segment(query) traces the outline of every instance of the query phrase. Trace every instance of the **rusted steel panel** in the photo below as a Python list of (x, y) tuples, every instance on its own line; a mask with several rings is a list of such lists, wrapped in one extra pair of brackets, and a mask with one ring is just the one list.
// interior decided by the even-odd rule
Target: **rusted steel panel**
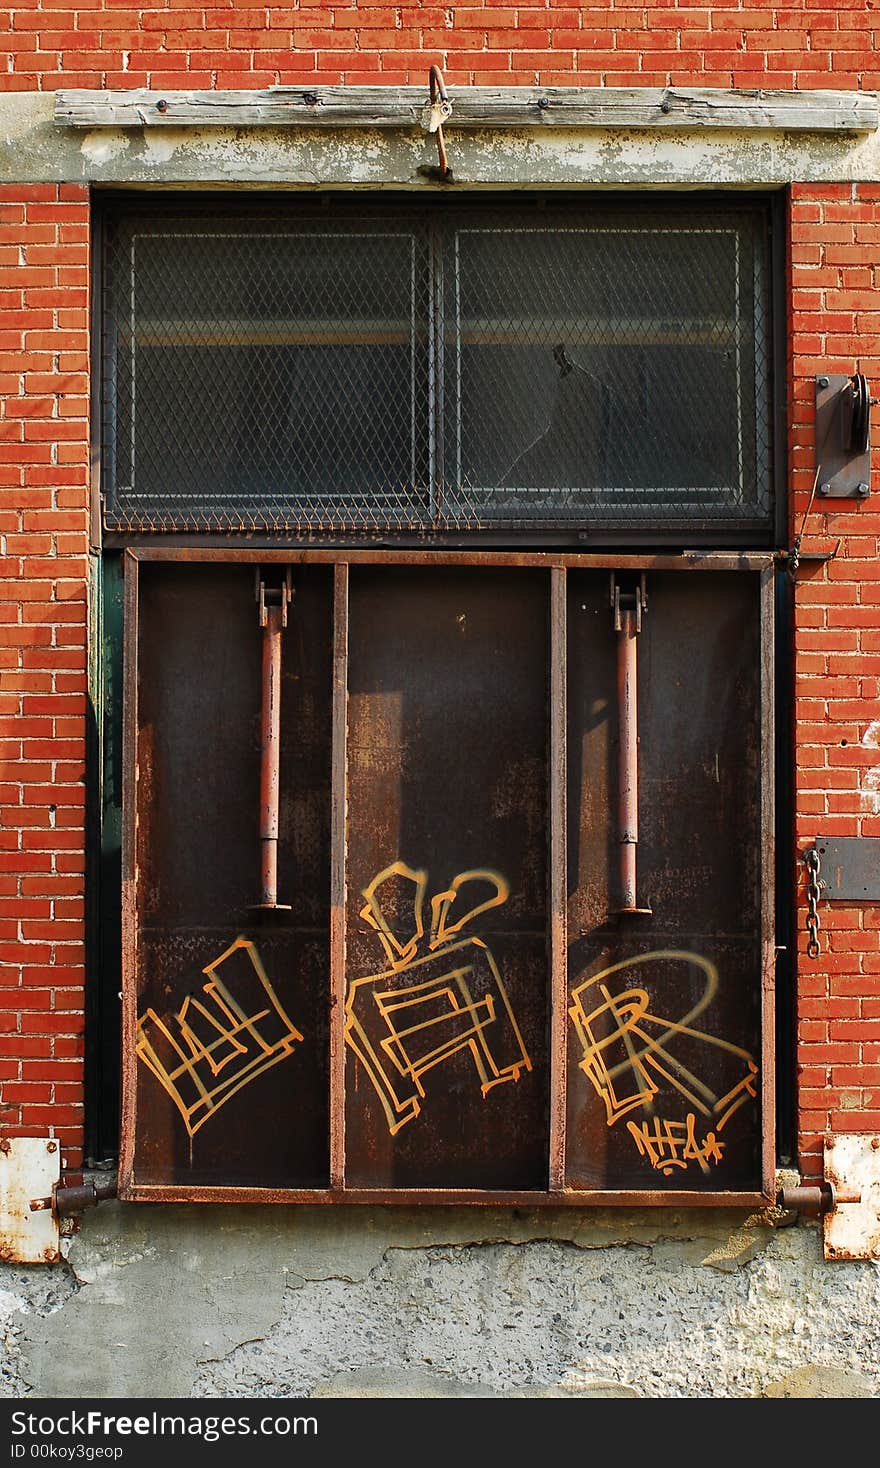
[(348, 648), (349, 582), (347, 564), (338, 564), (334, 569), (334, 620), (331, 778), (332, 782), (330, 932), (330, 1167), (332, 1188), (339, 1189), (344, 1185), (345, 1163), (344, 1099), (345, 1092), (346, 904), (345, 900), (348, 694), (347, 686)]
[(144, 567), (140, 576), (137, 709), (136, 1025), (125, 1032), (137, 1102), (132, 1180), (139, 1184), (326, 1186), (328, 1179), (328, 1005), (332, 575), (321, 567), (297, 572), (295, 608), (283, 637), (280, 725), (288, 734), (280, 753), (279, 886), (292, 910), (260, 916), (252, 910), (261, 893), (260, 816), (261, 641), (252, 568), (231, 566), (191, 567)]
[(776, 757), (775, 666), (776, 631), (775, 624), (776, 572), (767, 567), (759, 576), (760, 622), (760, 658), (759, 687), (761, 734), (760, 755), (760, 854), (762, 878), (760, 884), (761, 930), (761, 1032), (762, 1036), (761, 1087), (762, 1180), (765, 1193), (772, 1197), (774, 1193), (777, 1149), (776, 1126), (776, 896), (775, 865), (775, 761)]
[(120, 1196), (125, 1197), (133, 1179), (137, 1107), (138, 1067), (135, 1045), (138, 1014), (138, 925), (136, 879), (136, 828), (138, 719), (137, 700), (138, 678), (138, 613), (140, 565), (133, 555), (126, 553), (123, 559), (124, 628), (122, 750), (121, 909), (121, 1110), (119, 1172)]
[(649, 609), (639, 635), (639, 900), (651, 914), (610, 916), (619, 904), (617, 858), (609, 835), (615, 830), (618, 768), (614, 633), (604, 576), (569, 574), (569, 1054), (567, 1180), (573, 1188), (755, 1190), (761, 1187), (760, 1071), (762, 1060), (761, 972), (761, 670), (758, 586), (756, 577), (648, 576)]
[(358, 567), (350, 572), (347, 1035), (349, 1051), (346, 1079), (346, 1177), (349, 1188), (546, 1189), (548, 1173), (548, 734), (547, 729), (549, 577), (529, 572)]
[(709, 1190), (580, 1190), (557, 1193), (501, 1190), (489, 1192), (477, 1189), (354, 1188), (347, 1191), (213, 1186), (195, 1189), (185, 1186), (136, 1186), (127, 1195), (129, 1201), (154, 1202), (179, 1202), (195, 1200), (206, 1203), (319, 1204), (396, 1205), (401, 1206), (418, 1205), (496, 1207), (533, 1207), (545, 1205), (582, 1208), (586, 1206), (636, 1208), (669, 1205), (680, 1207), (709, 1205), (740, 1210), (764, 1207), (773, 1200), (761, 1191), (713, 1192)]
[[(298, 543), (279, 548), (277, 542), (262, 548), (241, 545), (239, 537), (227, 538), (225, 543), (206, 544), (205, 539), (167, 536), (159, 542), (134, 541), (127, 535), (123, 542), (140, 561), (166, 561), (304, 564), (344, 562), (353, 565), (389, 564), (408, 565), (466, 565), (490, 568), (511, 567), (589, 569), (593, 568), (690, 571), (710, 569), (724, 571), (762, 570), (773, 566), (785, 553), (742, 550), (626, 553), (607, 551), (602, 552), (514, 551), (486, 547), (464, 551), (446, 548), (435, 542), (430, 549), (398, 548), (336, 549)], [(113, 535), (104, 537), (108, 546), (115, 544)]]
[(260, 891), (261, 639), (251, 566), (211, 558), (201, 566), (175, 556), (127, 561), (126, 894), (123, 1198), (257, 1201), (631, 1204), (699, 1201), (751, 1207), (773, 1187), (760, 1123), (772, 1066), (772, 896), (766, 896), (772, 856), (772, 801), (762, 791), (772, 753), (772, 689), (765, 576), (653, 573), (638, 645), (638, 892), (653, 914), (610, 918), (620, 904), (617, 646), (605, 568), (408, 564), (326, 561), (294, 570), (295, 601), (282, 644), (278, 892), (292, 910), (258, 921), (251, 908)]
[(550, 860), (550, 950), (551, 972), (550, 1017), (550, 1132), (549, 1185), (552, 1190), (562, 1189), (565, 1178), (565, 1139), (567, 1072), (567, 902), (566, 845), (567, 804), (566, 794), (567, 730), (567, 571), (558, 567), (551, 574), (550, 635), (550, 799), (549, 820)]

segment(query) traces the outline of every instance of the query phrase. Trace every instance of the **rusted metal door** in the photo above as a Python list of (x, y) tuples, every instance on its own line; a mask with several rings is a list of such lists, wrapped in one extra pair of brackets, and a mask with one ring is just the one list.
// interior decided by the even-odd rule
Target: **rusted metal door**
[[(126, 555), (126, 763), (124, 858), (124, 1197), (558, 1202), (757, 1201), (772, 1190), (772, 821), (771, 578), (769, 557), (632, 557), (485, 553), (161, 551)], [(266, 666), (257, 600), (262, 580), (290, 573), (292, 597), (281, 638), (278, 778), (266, 782)], [(277, 787), (277, 906), (266, 911), (266, 888), (267, 790)]]

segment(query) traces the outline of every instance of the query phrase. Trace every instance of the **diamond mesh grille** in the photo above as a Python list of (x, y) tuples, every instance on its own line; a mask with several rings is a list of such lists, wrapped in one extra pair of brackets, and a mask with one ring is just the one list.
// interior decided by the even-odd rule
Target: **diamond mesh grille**
[(756, 208), (704, 211), (639, 206), (609, 210), (583, 203), (540, 209), (528, 205), (361, 208), (336, 203), (311, 216), (300, 206), (116, 208), (105, 222), (103, 479), (107, 528), (122, 530), (337, 532), (651, 525), (709, 531), (720, 524), (760, 533), (770, 527), (772, 508), (769, 318), (764, 213)]

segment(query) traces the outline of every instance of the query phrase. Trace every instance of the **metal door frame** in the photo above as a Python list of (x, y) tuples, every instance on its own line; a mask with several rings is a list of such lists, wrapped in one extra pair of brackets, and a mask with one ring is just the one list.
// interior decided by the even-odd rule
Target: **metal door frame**
[[(156, 545), (128, 549), (124, 556), (125, 632), (124, 655), (122, 885), (122, 1133), (119, 1166), (119, 1196), (125, 1200), (203, 1202), (461, 1204), (508, 1206), (695, 1206), (764, 1207), (775, 1195), (775, 1106), (774, 715), (774, 640), (775, 557), (772, 552), (693, 552), (682, 555), (459, 551), (280, 549)], [(503, 1191), (465, 1189), (354, 1189), (344, 1185), (345, 939), (345, 832), (348, 617), (348, 571), (350, 565), (508, 567), (543, 569), (548, 575), (550, 627), (549, 794), (550, 982), (550, 1130), (548, 1190)], [(137, 1183), (134, 1171), (137, 1084), (135, 1040), (137, 1015), (136, 807), (138, 576), (140, 563), (332, 565), (334, 594), (332, 713), (332, 760), (330, 974), (330, 1186), (319, 1190)], [(567, 978), (566, 864), (566, 574), (567, 570), (748, 571), (759, 577), (761, 753), (760, 853), (761, 875), (761, 1192), (675, 1189), (579, 1190), (564, 1187)]]

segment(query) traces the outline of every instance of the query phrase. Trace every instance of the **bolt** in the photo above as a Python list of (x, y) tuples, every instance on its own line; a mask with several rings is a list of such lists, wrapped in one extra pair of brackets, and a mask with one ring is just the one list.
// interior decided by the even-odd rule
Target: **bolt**
[(664, 97), (660, 104), (660, 109), (662, 113), (667, 114), (670, 112), (671, 105), (668, 99)]
[(164, 99), (160, 99), (156, 105), (156, 110), (160, 113), (165, 113), (168, 109), (168, 102)]
[(830, 492), (830, 483), (826, 482), (819, 485), (818, 492), (820, 496), (827, 496)]
[(48, 1245), (43, 1251), (43, 1258), (46, 1263), (55, 1263), (57, 1259), (57, 1253), (55, 1249)]
[(312, 91), (303, 92), (303, 101), (306, 105), (313, 106), (317, 105), (319, 99), (317, 93)]
[(880, 1136), (876, 1136), (872, 1138), (871, 1145), (872, 1149), (876, 1150), (880, 1149)]
[(542, 95), (538, 98), (537, 103), (538, 108), (542, 110), (546, 109), (551, 105), (548, 97)]
[(869, 486), (867, 482), (860, 482), (857, 487), (857, 492), (860, 497), (866, 497), (869, 492)]
[(3, 1139), (0, 1143), (0, 1151), (7, 1156), (11, 1150), (11, 1142), (7, 1139)]
[(57, 1142), (53, 1141), (49, 1141), (47, 1144), (47, 1152), (54, 1153), (57, 1149)]
[(817, 379), (817, 383), (820, 388), (827, 388), (829, 385), (829, 378), (826, 376), (819, 376)]

